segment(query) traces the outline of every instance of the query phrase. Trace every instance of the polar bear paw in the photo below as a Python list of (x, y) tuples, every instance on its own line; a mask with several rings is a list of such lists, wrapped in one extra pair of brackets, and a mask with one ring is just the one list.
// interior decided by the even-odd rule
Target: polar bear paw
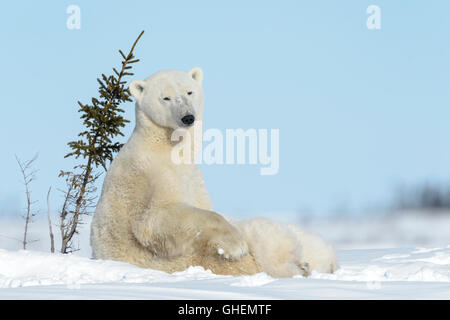
[(246, 242), (240, 234), (236, 228), (232, 227), (226, 232), (217, 232), (210, 238), (209, 242), (209, 246), (213, 249), (216, 254), (225, 259), (232, 260), (237, 260), (244, 256), (248, 254), (249, 250)]
[(217, 251), (218, 255), (226, 259), (233, 260), (237, 260), (244, 256), (248, 254), (248, 248), (245, 242), (241, 245), (234, 246), (224, 245), (230, 247), (227, 249), (222, 248), (224, 247), (219, 247)]
[(308, 262), (306, 262), (298, 264), (299, 270), (300, 268), (300, 273), (303, 277), (307, 277), (311, 274), (311, 270), (310, 265)]

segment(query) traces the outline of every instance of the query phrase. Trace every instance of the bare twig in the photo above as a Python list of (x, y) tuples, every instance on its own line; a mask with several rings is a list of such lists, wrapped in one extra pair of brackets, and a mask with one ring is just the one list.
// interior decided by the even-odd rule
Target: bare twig
[(51, 188), (50, 186), (47, 195), (47, 214), (48, 220), (49, 232), (51, 247), (51, 253), (54, 253), (55, 250), (54, 245), (54, 235), (52, 229), (52, 224), (50, 214), (50, 205), (49, 198), (51, 190)]
[[(64, 200), (62, 208), (59, 214), (60, 219), (61, 247), (61, 253), (67, 253), (77, 251), (72, 246), (73, 236), (78, 233), (79, 226), (83, 224), (82, 219), (81, 221), (82, 216), (91, 214), (95, 205), (96, 195), (95, 197), (96, 189), (94, 183), (100, 175), (90, 176), (84, 190), (84, 195), (79, 207), (77, 203), (81, 191), (79, 187), (82, 183), (84, 176), (84, 172), (75, 175), (73, 172), (64, 172), (67, 187), (65, 191), (61, 190), (64, 195)], [(78, 210), (77, 214), (74, 213)]]
[(32, 170), (32, 166), (33, 162), (37, 159), (38, 155), (37, 153), (32, 159), (27, 161), (23, 162), (15, 155), (16, 160), (20, 168), (21, 173), (23, 178), (23, 183), (25, 187), (26, 200), (27, 204), (26, 209), (26, 213), (24, 217), (25, 221), (24, 234), (22, 242), (24, 251), (28, 243), (35, 242), (27, 240), (29, 224), (32, 218), (35, 214), (31, 212), (32, 210), (32, 204), (36, 202), (31, 201), (31, 195), (30, 186), (31, 182), (35, 180), (35, 175), (36, 171)]

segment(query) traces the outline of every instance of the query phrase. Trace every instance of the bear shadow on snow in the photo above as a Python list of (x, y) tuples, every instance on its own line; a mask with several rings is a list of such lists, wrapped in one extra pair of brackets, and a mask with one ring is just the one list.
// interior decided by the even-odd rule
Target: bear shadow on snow
[(154, 74), (143, 81), (133, 81), (130, 85), (130, 91), (136, 100), (136, 126), (131, 136), (112, 162), (105, 178), (101, 194), (93, 219), (91, 229), (91, 242), (94, 259), (109, 259), (126, 262), (142, 267), (172, 272), (184, 270), (190, 266), (201, 266), (217, 274), (236, 275), (264, 272), (274, 277), (306, 276), (313, 270), (320, 272), (332, 272), (338, 268), (335, 252), (332, 247), (317, 235), (305, 232), (293, 225), (285, 225), (266, 219), (252, 219), (244, 221), (232, 221), (214, 211), (200, 171), (194, 162), (177, 164), (171, 158), (173, 148), (178, 142), (171, 139), (174, 130), (183, 128), (197, 141), (202, 138), (195, 135), (195, 129), (202, 119), (204, 103), (204, 92), (202, 87), (203, 71), (196, 67), (187, 72), (176, 70), (165, 70)]

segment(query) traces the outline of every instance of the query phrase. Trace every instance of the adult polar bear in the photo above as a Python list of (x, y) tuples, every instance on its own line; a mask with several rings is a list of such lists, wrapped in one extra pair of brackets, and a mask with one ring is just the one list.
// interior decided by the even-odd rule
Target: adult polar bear
[(189, 71), (167, 70), (159, 72), (142, 81), (133, 81), (130, 85), (130, 91), (136, 100), (136, 126), (130, 138), (112, 162), (107, 174), (92, 223), (91, 242), (94, 258), (123, 261), (139, 266), (171, 272), (183, 270), (192, 265), (199, 265), (218, 274), (238, 275), (265, 272), (274, 277), (288, 277), (299, 274), (306, 275), (312, 270), (323, 272), (332, 272), (338, 267), (333, 248), (319, 237), (289, 225), (283, 225), (264, 219), (233, 222), (214, 212), (201, 173), (194, 163), (176, 164), (171, 158), (173, 148), (178, 142), (171, 138), (175, 129), (184, 128), (193, 136), (195, 127), (202, 119), (204, 99), (202, 84), (203, 71), (197, 67)]

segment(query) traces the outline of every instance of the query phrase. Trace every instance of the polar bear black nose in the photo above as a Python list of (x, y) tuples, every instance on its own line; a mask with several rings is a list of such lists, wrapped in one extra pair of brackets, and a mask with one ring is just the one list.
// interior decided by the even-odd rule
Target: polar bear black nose
[(181, 119), (182, 123), (188, 126), (193, 124), (195, 120), (195, 117), (192, 115), (187, 115), (185, 116)]

